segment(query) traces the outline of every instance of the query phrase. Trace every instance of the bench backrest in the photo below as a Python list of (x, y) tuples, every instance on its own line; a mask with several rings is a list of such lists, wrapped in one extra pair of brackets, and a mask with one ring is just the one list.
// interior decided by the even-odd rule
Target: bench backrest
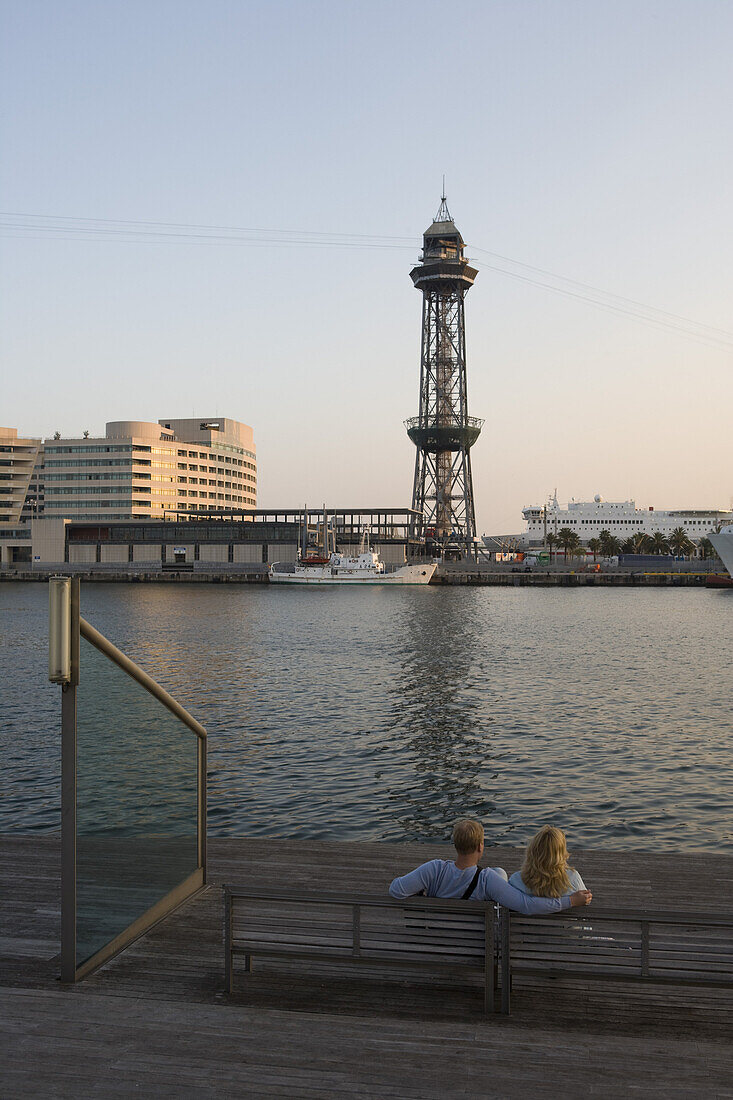
[(308, 896), (279, 893), (264, 894), (229, 887), (225, 890), (228, 932), (232, 949), (240, 953), (263, 953), (323, 955), (391, 961), (445, 963), (454, 966), (484, 967), (487, 939), (493, 956), (495, 910), (493, 904), (419, 898), (397, 901), (387, 898), (328, 895)]
[(595, 977), (624, 978), (726, 985), (733, 985), (733, 919), (708, 915), (641, 911), (603, 911), (590, 908), (551, 917), (523, 917), (503, 911), (502, 916), (511, 969), (517, 971)]

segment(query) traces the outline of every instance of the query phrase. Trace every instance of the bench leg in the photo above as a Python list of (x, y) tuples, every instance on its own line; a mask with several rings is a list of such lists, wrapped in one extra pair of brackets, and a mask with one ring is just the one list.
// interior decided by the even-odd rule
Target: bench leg
[(501, 917), (501, 974), (501, 1013), (509, 1016), (511, 1009), (511, 979), (510, 956), (510, 916), (508, 910), (502, 908)]
[(496, 974), (495, 965), (494, 918), (494, 913), (487, 910), (484, 915), (484, 1015), (495, 1011)]

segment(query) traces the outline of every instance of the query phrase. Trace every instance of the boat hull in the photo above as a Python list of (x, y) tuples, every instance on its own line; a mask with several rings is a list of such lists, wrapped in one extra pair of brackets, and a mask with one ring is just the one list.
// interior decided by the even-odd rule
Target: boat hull
[(270, 583), (297, 585), (334, 585), (347, 586), (396, 585), (428, 585), (437, 567), (434, 563), (416, 565), (406, 565), (393, 572), (373, 575), (356, 572), (351, 575), (334, 575), (330, 568), (320, 568), (316, 567), (298, 568), (292, 572), (276, 572), (271, 570), (269, 574)]
[(708, 536), (718, 556), (721, 560), (731, 576), (733, 576), (733, 531), (729, 530), (716, 534), (711, 534)]
[(705, 583), (707, 588), (711, 588), (720, 589), (720, 588), (733, 589), (733, 576), (726, 574), (712, 574), (707, 576)]

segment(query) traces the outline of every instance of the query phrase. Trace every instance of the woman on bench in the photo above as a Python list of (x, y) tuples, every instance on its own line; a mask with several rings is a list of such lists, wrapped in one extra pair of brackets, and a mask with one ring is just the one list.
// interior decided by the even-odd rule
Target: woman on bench
[(561, 898), (586, 889), (580, 874), (570, 866), (565, 834), (559, 829), (550, 825), (545, 825), (534, 836), (527, 847), (524, 861), (521, 870), (514, 873), (508, 882), (518, 890), (532, 897), (549, 898)]
[(504, 869), (481, 869), (478, 864), (484, 850), (484, 830), (481, 824), (472, 820), (462, 820), (457, 823), (453, 831), (453, 842), (458, 855), (454, 861), (437, 859), (427, 862), (405, 875), (394, 879), (389, 888), (390, 895), (397, 899), (423, 894), (429, 897), (469, 899), (480, 901), (492, 900), (514, 911), (528, 915), (548, 914), (576, 906), (588, 905), (592, 898), (591, 892), (583, 889), (561, 896), (539, 897), (518, 889), (509, 883)]

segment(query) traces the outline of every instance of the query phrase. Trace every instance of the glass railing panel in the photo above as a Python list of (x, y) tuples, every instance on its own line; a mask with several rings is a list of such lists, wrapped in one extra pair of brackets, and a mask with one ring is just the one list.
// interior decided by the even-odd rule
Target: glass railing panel
[(77, 966), (90, 958), (197, 870), (199, 864), (198, 833), (198, 737), (156, 698), (83, 637), (80, 643), (80, 679), (77, 691), (77, 779), (76, 920)]

